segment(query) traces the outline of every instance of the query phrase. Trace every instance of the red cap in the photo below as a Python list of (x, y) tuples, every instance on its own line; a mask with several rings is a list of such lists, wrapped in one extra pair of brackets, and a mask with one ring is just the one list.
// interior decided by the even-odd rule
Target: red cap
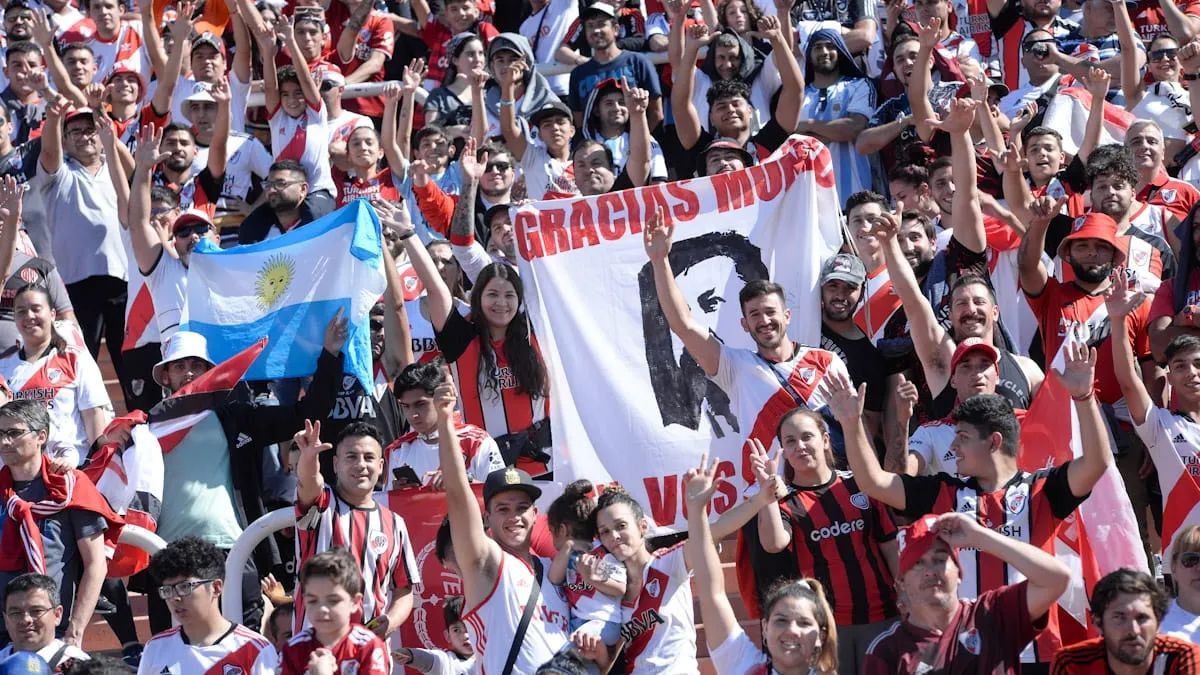
[(970, 337), (960, 342), (953, 353), (950, 365), (950, 373), (953, 374), (959, 363), (971, 352), (980, 352), (986, 354), (994, 363), (998, 362), (1000, 356), (998, 351), (994, 346), (980, 338), (976, 337)]
[[(921, 558), (939, 541), (946, 542), (940, 539), (938, 531), (935, 527), (938, 517), (931, 515), (927, 515), (900, 529), (897, 534), (897, 542), (899, 557), (899, 574), (901, 578), (918, 563)], [(952, 558), (957, 566), (961, 568), (955, 548), (946, 544)]]
[(1075, 219), (1072, 225), (1072, 231), (1060, 242), (1057, 252), (1058, 257), (1064, 260), (1068, 257), (1067, 252), (1071, 241), (1085, 239), (1094, 239), (1106, 242), (1114, 249), (1112, 264), (1115, 268), (1124, 264), (1126, 256), (1118, 239), (1117, 230), (1117, 223), (1108, 215), (1093, 211)]
[(188, 209), (178, 216), (171, 226), (171, 232), (173, 233), (184, 227), (198, 223), (202, 223), (212, 227), (213, 225), (212, 221), (206, 212), (198, 209)]
[(105, 84), (110, 84), (116, 76), (124, 74), (134, 75), (137, 79), (139, 83), (139, 92), (138, 97), (139, 101), (145, 97), (147, 90), (146, 81), (142, 74), (127, 63), (120, 62), (115, 65), (113, 69), (105, 79)]

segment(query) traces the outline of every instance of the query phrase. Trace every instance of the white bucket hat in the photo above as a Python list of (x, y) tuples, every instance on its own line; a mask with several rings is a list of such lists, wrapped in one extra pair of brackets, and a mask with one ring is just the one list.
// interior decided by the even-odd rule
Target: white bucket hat
[(163, 387), (167, 386), (162, 377), (163, 369), (171, 362), (191, 357), (200, 359), (208, 363), (211, 367), (215, 366), (209, 355), (206, 338), (202, 335), (191, 331), (177, 331), (168, 341), (161, 361), (152, 368), (152, 377), (156, 383)]

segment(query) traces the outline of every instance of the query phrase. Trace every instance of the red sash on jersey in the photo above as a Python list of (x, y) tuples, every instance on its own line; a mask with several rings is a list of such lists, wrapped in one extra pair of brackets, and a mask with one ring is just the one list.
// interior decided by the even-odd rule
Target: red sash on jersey
[(307, 119), (303, 118), (295, 133), (286, 146), (276, 155), (275, 160), (280, 161), (290, 160), (301, 161), (303, 156), (307, 141)]
[(885, 266), (881, 265), (878, 269), (869, 274), (866, 282), (867, 300), (857, 310), (853, 318), (856, 325), (866, 334), (874, 345), (882, 338), (884, 329), (894, 313), (899, 310), (902, 304), (898, 295), (894, 292), (891, 281)]
[[(106, 520), (108, 528), (105, 533), (105, 543), (116, 542), (124, 522), (109, 506), (86, 475), (75, 468), (61, 475), (50, 471), (48, 458), (42, 455), (41, 478), (47, 492), (47, 498), (32, 503), (21, 499), (14, 490), (11, 469), (6, 466), (0, 470), (0, 494), (4, 498), (8, 516), (0, 533), (0, 571), (13, 572), (30, 571), (45, 575), (47, 568), (42, 537), (37, 525), (38, 520), (54, 515), (65, 509), (77, 509), (97, 513)], [(14, 545), (18, 537), (23, 546)]]

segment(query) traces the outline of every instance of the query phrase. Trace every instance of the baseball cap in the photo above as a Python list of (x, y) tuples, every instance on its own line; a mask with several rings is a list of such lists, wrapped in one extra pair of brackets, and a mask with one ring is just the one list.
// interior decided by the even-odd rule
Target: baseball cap
[(4, 8), (3, 13), (6, 14), (10, 11), (17, 9), (24, 9), (35, 10), (35, 6), (34, 3), (27, 0), (10, 0)]
[(897, 540), (899, 559), (899, 574), (901, 578), (918, 563), (923, 556), (940, 540), (946, 545), (955, 564), (960, 567), (957, 550), (940, 538), (935, 526), (938, 516), (928, 515), (899, 530)]
[(146, 82), (144, 76), (137, 70), (132, 67), (127, 63), (118, 63), (104, 80), (105, 84), (111, 83), (114, 78), (119, 75), (134, 75), (137, 79), (139, 83), (139, 99), (144, 97), (147, 90)]
[(953, 373), (960, 362), (969, 354), (973, 352), (980, 352), (985, 354), (994, 363), (998, 362), (1000, 356), (998, 350), (991, 344), (978, 337), (970, 337), (960, 342), (953, 353), (950, 365), (950, 372)]
[(557, 116), (564, 116), (572, 120), (572, 110), (559, 100), (552, 100), (546, 102), (537, 110), (530, 115), (529, 122), (532, 127), (538, 127), (541, 122), (550, 117)]
[(198, 46), (207, 45), (213, 47), (224, 57), (226, 51), (224, 43), (219, 37), (212, 33), (208, 32), (201, 33), (192, 40), (192, 44), (193, 54)]
[(205, 224), (211, 227), (213, 224), (211, 219), (206, 212), (193, 208), (185, 211), (178, 216), (171, 226), (171, 232), (173, 233), (185, 227), (196, 224)]
[(840, 253), (826, 260), (822, 268), (819, 284), (823, 285), (834, 280), (840, 280), (860, 287), (866, 281), (866, 274), (864, 265), (858, 257), (848, 254)]
[(337, 69), (333, 67), (324, 67), (320, 69), (320, 84), (329, 83), (336, 87), (342, 87), (346, 85), (346, 81), (344, 75)]
[(1125, 261), (1126, 256), (1117, 238), (1117, 223), (1109, 215), (1093, 211), (1075, 219), (1072, 225), (1072, 230), (1060, 243), (1056, 254), (1065, 261), (1071, 241), (1086, 239), (1096, 239), (1106, 242), (1114, 249), (1112, 264), (1115, 267), (1122, 265)]
[(523, 470), (512, 467), (508, 467), (489, 472), (484, 484), (483, 491), (483, 498), (485, 506), (496, 495), (502, 492), (513, 490), (519, 490), (524, 492), (533, 500), (538, 499), (542, 493), (541, 489), (534, 484), (529, 474)]
[(69, 122), (78, 117), (86, 115), (95, 119), (96, 115), (95, 111), (89, 107), (78, 107), (70, 110), (66, 115), (64, 121), (64, 125)]
[(615, 9), (611, 4), (604, 2), (593, 2), (585, 9), (580, 14), (580, 22), (586, 21), (590, 16), (597, 14), (616, 19), (616, 13)]
[(735, 139), (724, 137), (716, 137), (704, 148), (699, 157), (703, 163), (708, 152), (715, 149), (725, 149), (737, 151), (742, 155), (745, 166), (748, 167), (755, 164), (754, 156), (740, 143)]

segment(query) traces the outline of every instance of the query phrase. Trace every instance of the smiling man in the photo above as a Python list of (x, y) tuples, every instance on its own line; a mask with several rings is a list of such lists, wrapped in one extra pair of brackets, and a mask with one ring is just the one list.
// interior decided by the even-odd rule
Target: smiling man
[(63, 617), (64, 610), (59, 600), (59, 589), (53, 579), (43, 574), (29, 573), (11, 579), (4, 588), (4, 622), (7, 634), (12, 643), (0, 651), (0, 661), (17, 652), (32, 652), (43, 658), (54, 672), (62, 672), (75, 661), (89, 660), (89, 655), (76, 646), (55, 637), (55, 629)]

